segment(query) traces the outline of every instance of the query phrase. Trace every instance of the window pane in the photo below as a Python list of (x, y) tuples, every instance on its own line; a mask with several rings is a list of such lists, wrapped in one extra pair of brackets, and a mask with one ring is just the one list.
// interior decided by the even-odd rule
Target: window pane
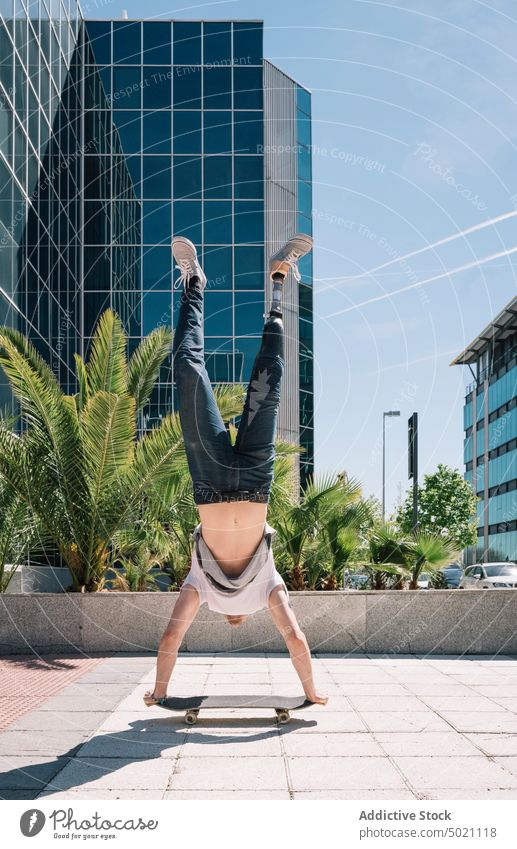
[(234, 175), (235, 193), (235, 198), (263, 198), (264, 194), (263, 167), (263, 156), (236, 156), (234, 165), (235, 169)]
[(201, 203), (197, 201), (180, 201), (174, 201), (174, 235), (181, 235), (187, 237), (196, 244), (200, 244), (202, 240), (201, 235), (202, 228), (201, 225)]
[(203, 69), (203, 101), (205, 109), (231, 109), (231, 68), (227, 67), (207, 67)]
[(84, 247), (84, 261), (85, 269), (84, 284), (85, 290), (109, 290), (111, 281), (111, 271), (109, 249), (102, 247)]
[(298, 178), (307, 181), (311, 181), (311, 157), (310, 150), (303, 146), (299, 145), (297, 158), (298, 168)]
[(236, 67), (233, 69), (234, 79), (234, 109), (262, 109), (263, 104), (262, 93), (262, 67)]
[(143, 198), (171, 198), (171, 178), (170, 157), (162, 156), (143, 156)]
[(141, 64), (141, 27), (140, 22), (113, 21), (113, 63), (137, 64)]
[(232, 285), (232, 252), (230, 247), (205, 247), (204, 251), (203, 266), (207, 279), (207, 288), (212, 289), (220, 290), (223, 289), (231, 289)]
[(174, 153), (201, 153), (201, 111), (182, 111), (174, 110), (173, 121), (174, 145)]
[(250, 379), (253, 365), (255, 357), (260, 347), (261, 340), (260, 337), (248, 337), (235, 339), (235, 381), (247, 383)]
[(173, 26), (174, 49), (173, 56), (173, 61), (175, 65), (199, 65), (201, 62), (201, 24), (196, 22), (182, 22), (174, 21)]
[(110, 292), (84, 292), (84, 315), (85, 335), (90, 335), (103, 312), (110, 307)]
[(144, 21), (143, 26), (143, 64), (154, 64), (158, 65), (162, 64), (171, 65), (171, 24), (163, 22)]
[(297, 184), (298, 190), (298, 210), (305, 215), (310, 216), (312, 207), (312, 192), (310, 183), (299, 180)]
[(96, 62), (103, 65), (111, 63), (111, 21), (86, 21), (86, 29)]
[(210, 292), (205, 290), (204, 302), (204, 314), (205, 318), (204, 327), (206, 336), (231, 336), (233, 331), (232, 326), (233, 313), (232, 306), (232, 294), (229, 292)]
[(232, 243), (232, 206), (231, 202), (219, 201), (208, 201), (204, 203), (204, 243), (218, 245)]
[(146, 292), (143, 298), (143, 335), (150, 334), (157, 326), (171, 326), (172, 312), (172, 292)]
[(264, 211), (263, 202), (259, 201), (236, 201), (234, 213), (235, 242), (239, 244), (262, 242), (264, 241)]
[(201, 158), (190, 156), (174, 156), (173, 161), (173, 195), (175, 199), (179, 198), (194, 199), (201, 196)]
[(170, 244), (172, 230), (171, 225), (171, 204), (159, 201), (148, 201), (143, 203), (143, 227), (144, 243), (152, 245), (165, 242)]
[(204, 198), (211, 198), (228, 199), (232, 197), (232, 158), (229, 156), (218, 156), (214, 157), (207, 157), (203, 159), (204, 175)]
[(243, 111), (234, 113), (234, 148), (236, 153), (261, 153), (263, 145), (263, 112), (253, 112)]
[(235, 292), (235, 335), (243, 335), (258, 334), (262, 332), (264, 321), (264, 298), (263, 294), (248, 292), (241, 292)]
[(215, 383), (220, 382), (233, 382), (233, 339), (221, 338), (208, 338), (205, 344), (205, 363), (210, 380)]
[(141, 126), (140, 117), (140, 113), (119, 111), (113, 111), (113, 119), (116, 133), (118, 131), (119, 143), (115, 146), (120, 148), (121, 152), (127, 154), (140, 152), (141, 148), (141, 137), (140, 130)]
[(255, 65), (262, 63), (263, 53), (263, 46), (262, 42), (263, 28), (262, 23), (246, 22), (235, 22), (233, 25), (233, 60), (234, 64)]
[(172, 83), (172, 72), (170, 69), (150, 66), (145, 68), (143, 91), (143, 102), (144, 108), (170, 108), (172, 103), (171, 87)]
[(144, 249), (143, 258), (143, 289), (147, 290), (154, 289), (160, 289), (171, 290), (171, 252), (168, 246), (166, 247), (150, 247)]
[(204, 22), (203, 55), (203, 63), (206, 65), (210, 63), (230, 63), (231, 59), (231, 23), (227, 22)]
[(112, 97), (113, 105), (120, 109), (139, 109), (141, 104), (141, 68), (129, 66), (113, 66), (113, 90)]
[(143, 112), (143, 151), (146, 153), (171, 153), (171, 111)]
[(85, 197), (89, 199), (107, 198), (111, 198), (111, 158), (106, 156), (84, 156), (84, 167)]
[(311, 121), (310, 117), (299, 111), (297, 111), (297, 141), (303, 145), (310, 146), (311, 142)]
[(234, 251), (235, 273), (234, 279), (236, 289), (251, 289), (264, 290), (264, 251), (262, 247), (256, 246), (237, 246)]
[(204, 114), (204, 150), (206, 154), (231, 153), (232, 141), (231, 137), (232, 115), (231, 111), (206, 111)]
[(86, 244), (97, 245), (103, 245), (111, 242), (110, 225), (110, 218), (108, 213), (109, 207), (108, 203), (101, 201), (84, 201), (84, 236)]
[(179, 67), (174, 68), (173, 79), (173, 89), (174, 107), (181, 109), (193, 109), (197, 110), (201, 109), (201, 68), (191, 67)]
[(310, 93), (301, 87), (297, 85), (297, 107), (309, 115), (311, 114), (311, 97)]

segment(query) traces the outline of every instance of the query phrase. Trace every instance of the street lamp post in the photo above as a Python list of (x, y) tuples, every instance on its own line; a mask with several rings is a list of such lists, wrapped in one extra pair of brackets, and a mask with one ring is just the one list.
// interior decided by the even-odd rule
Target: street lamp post
[(383, 428), (382, 451), (382, 515), (383, 523), (385, 520), (385, 425), (386, 417), (400, 417), (400, 411), (392, 410), (390, 411), (383, 412)]

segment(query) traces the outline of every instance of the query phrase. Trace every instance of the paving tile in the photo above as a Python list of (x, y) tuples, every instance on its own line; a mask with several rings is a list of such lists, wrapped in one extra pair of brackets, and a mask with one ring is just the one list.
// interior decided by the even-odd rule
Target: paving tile
[(449, 788), (443, 788), (427, 790), (418, 788), (414, 790), (417, 798), (427, 800), (451, 800), (455, 799), (460, 800), (472, 800), (481, 799), (486, 800), (513, 799), (517, 799), (517, 789), (495, 789), (485, 788), (479, 789), (468, 787), (463, 789)]
[(181, 757), (178, 761), (176, 769), (170, 780), (169, 790), (269, 790), (287, 790), (287, 778), (283, 762), (280, 758), (270, 757), (261, 757), (245, 758), (208, 756), (204, 758), (194, 757)]
[(328, 790), (296, 791), (292, 794), (294, 800), (362, 800), (385, 799), (393, 800), (394, 796), (398, 800), (414, 799), (417, 798), (411, 790), (398, 788), (394, 791), (390, 789), (382, 789), (378, 788), (374, 789), (365, 788), (355, 790), (350, 788), (342, 790)]
[(132, 731), (136, 734), (144, 732), (154, 732), (173, 735), (179, 732), (184, 732), (186, 727), (183, 714), (173, 712), (160, 708), (151, 707), (145, 711), (117, 711), (106, 715), (105, 720), (96, 729), (98, 733)]
[(345, 788), (358, 789), (362, 788), (381, 789), (404, 789), (406, 786), (401, 776), (387, 758), (379, 757), (297, 757), (289, 759), (289, 769), (292, 791), (310, 790), (316, 787), (321, 790), (341, 790)]
[[(495, 761), (511, 774), (517, 779), (517, 756), (499, 756), (495, 757)], [(513, 786), (512, 784), (507, 786)]]
[(485, 788), (513, 789), (517, 788), (517, 774), (513, 775), (508, 769), (503, 769), (501, 765), (483, 757), (455, 757), (438, 756), (431, 758), (409, 757), (395, 757), (394, 762), (406, 777), (412, 788), (430, 789), (434, 787), (438, 788), (477, 789)]
[(31, 789), (10, 789), (6, 790), (0, 789), (0, 800), (29, 800), (37, 798), (40, 791), (37, 789), (29, 790)]
[(366, 726), (370, 731), (377, 732), (399, 732), (397, 731), (414, 732), (447, 731), (451, 729), (446, 721), (430, 710), (426, 712), (421, 711), (410, 714), (400, 711), (396, 712), (392, 711), (363, 711), (360, 715)]
[(205, 731), (191, 729), (181, 751), (181, 758), (194, 757), (250, 757), (254, 756), (281, 757), (280, 737), (276, 729), (259, 731), (243, 730), (215, 730), (210, 728)]
[(409, 691), (420, 697), (425, 696), (431, 696), (440, 697), (438, 696), (451, 697), (476, 696), (477, 692), (472, 688), (462, 684), (459, 684), (449, 679), (444, 678), (444, 682), (412, 681), (408, 681), (405, 685)]
[(299, 733), (321, 733), (344, 732), (360, 732), (368, 730), (360, 715), (352, 711), (345, 711), (335, 712), (324, 710), (317, 714), (313, 713), (309, 714), (308, 711), (303, 711), (293, 714), (289, 724), (285, 726), (279, 726), (280, 733), (298, 734)]
[(438, 711), (486, 712), (503, 711), (506, 709), (486, 697), (473, 695), (469, 696), (443, 696), (421, 695), (422, 701), (432, 709)]
[(55, 776), (41, 795), (58, 790), (67, 791), (73, 788), (78, 789), (147, 789), (154, 790), (165, 789), (171, 773), (174, 767), (174, 761), (167, 758), (157, 758), (145, 760), (140, 760), (116, 758), (74, 758)]
[(374, 734), (374, 738), (389, 756), (416, 756), (425, 758), (439, 755), (448, 756), (479, 756), (479, 749), (462, 735), (453, 731), (429, 731), (425, 733), (417, 732), (418, 733), (401, 731), (389, 733), (381, 732)]
[(388, 683), (352, 682), (344, 682), (339, 685), (342, 693), (348, 696), (356, 695), (375, 696), (410, 696), (413, 694), (402, 684), (392, 683)]
[(371, 734), (354, 732), (344, 733), (290, 734), (286, 732), (282, 737), (282, 744), (287, 757), (335, 756), (344, 757), (360, 757), (383, 756), (384, 752)]
[(65, 712), (69, 713), (74, 712), (85, 713), (96, 712), (106, 710), (113, 710), (121, 701), (124, 697), (124, 692), (121, 692), (117, 695), (91, 695), (87, 694), (61, 695), (50, 698), (41, 704), (39, 710), (45, 712)]
[(38, 709), (24, 716), (8, 727), (10, 731), (21, 730), (28, 732), (54, 732), (56, 728), (60, 728), (64, 731), (83, 730), (87, 731), (95, 729), (108, 717), (112, 715), (111, 711), (73, 712), (59, 711), (51, 712)]
[(476, 712), (442, 711), (443, 718), (458, 731), (467, 732), (493, 733), (498, 732), (517, 733), (517, 717), (512, 713), (506, 711)]
[(40, 756), (53, 756), (66, 753), (71, 755), (75, 749), (84, 743), (88, 737), (88, 732), (83, 730), (61, 730), (57, 728), (47, 730), (44, 734), (30, 733), (20, 730), (14, 730), (10, 728), (0, 734), (0, 756), (28, 754), (34, 754)]
[(82, 745), (76, 757), (91, 759), (97, 757), (133, 759), (168, 758), (173, 758), (177, 757), (187, 735), (186, 728), (183, 734), (144, 733), (132, 732), (98, 733)]
[(429, 711), (429, 708), (419, 699), (410, 695), (404, 696), (384, 696), (380, 694), (371, 696), (365, 695), (350, 695), (350, 701), (355, 708), (361, 712), (368, 711), (379, 711), (383, 712), (387, 711), (396, 712), (398, 711), (411, 712)]
[(464, 735), (473, 745), (477, 747), (488, 756), (517, 756), (517, 734), (499, 733), (490, 734), (476, 733), (470, 733)]
[(286, 801), (290, 799), (290, 793), (286, 790), (270, 790), (266, 791), (246, 790), (239, 791), (235, 790), (216, 791), (196, 790), (167, 790), (162, 798), (165, 800), (226, 800), (232, 801), (243, 800), (282, 800)]
[(71, 801), (88, 800), (94, 801), (107, 800), (133, 800), (137, 801), (150, 800), (161, 800), (164, 796), (164, 790), (134, 789), (108, 789), (96, 787), (92, 789), (70, 789), (65, 791), (47, 792), (38, 796), (38, 798), (62, 799)]
[(41, 789), (61, 770), (67, 767), (69, 759), (65, 757), (61, 758), (53, 758), (29, 755), (17, 755), (19, 756), (0, 757), (0, 792), (10, 789)]

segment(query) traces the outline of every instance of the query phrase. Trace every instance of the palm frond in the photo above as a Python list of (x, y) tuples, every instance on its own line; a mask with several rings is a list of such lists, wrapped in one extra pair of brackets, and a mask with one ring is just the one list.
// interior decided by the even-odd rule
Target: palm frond
[(171, 354), (172, 338), (172, 332), (167, 328), (162, 326), (152, 331), (138, 346), (129, 360), (128, 369), (128, 383), (127, 390), (135, 399), (137, 412), (139, 411), (147, 401), (158, 377), (160, 368), (166, 357)]
[(127, 380), (126, 338), (120, 318), (111, 309), (107, 309), (101, 316), (95, 329), (91, 345), (91, 350), (88, 363), (86, 367), (89, 387), (91, 394), (102, 391), (114, 394), (126, 394), (128, 389)]

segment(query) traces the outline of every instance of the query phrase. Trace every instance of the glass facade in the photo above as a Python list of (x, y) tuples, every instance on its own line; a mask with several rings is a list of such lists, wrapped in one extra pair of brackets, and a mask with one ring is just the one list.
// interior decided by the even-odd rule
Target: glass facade
[[(173, 326), (182, 290), (175, 288), (170, 248), (171, 234), (183, 235), (194, 241), (208, 278), (205, 301), (206, 363), (212, 381), (247, 382), (260, 340), (267, 296), (265, 232), (263, 25), (258, 21), (83, 20), (71, 0), (40, 0), (26, 9), (21, 1), (0, 0), (0, 268), (0, 324), (7, 323), (28, 334), (69, 392), (73, 392), (73, 352), (86, 354), (94, 327), (102, 311), (110, 305), (122, 319), (132, 349), (157, 325)], [(312, 267), (310, 258), (302, 264), (303, 284), (300, 288), (300, 385), (291, 388), (300, 397), (300, 439), (304, 447), (302, 480), (313, 468)], [(310, 94), (298, 86), (295, 132), (299, 141), (297, 191), (298, 229), (311, 233)], [(142, 427), (149, 427), (174, 405), (172, 361), (163, 366), (158, 384), (143, 415)], [(0, 383), (0, 403), (10, 403), (9, 387)]]
[(483, 344), (469, 364), (475, 368), (476, 380), (468, 388), (464, 409), (465, 440), (464, 445), (465, 476), (478, 496), (477, 512), (478, 544), (466, 550), (466, 562), (509, 560), (517, 562), (517, 329), (510, 326), (502, 335), (494, 321), (494, 335), (483, 333)]

